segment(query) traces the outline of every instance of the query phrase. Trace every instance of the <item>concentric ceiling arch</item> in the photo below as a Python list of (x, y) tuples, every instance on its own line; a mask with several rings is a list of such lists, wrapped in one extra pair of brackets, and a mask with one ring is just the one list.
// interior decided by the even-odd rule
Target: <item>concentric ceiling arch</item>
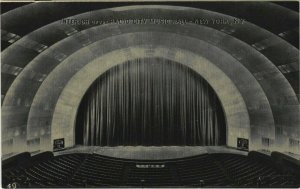
[[(234, 25), (218, 24), (197, 25), (192, 23), (171, 25), (146, 23), (142, 24), (107, 24), (99, 26), (82, 25), (76, 26), (63, 23), (59, 20), (32, 31), (5, 49), (2, 53), (2, 74), (6, 83), (2, 93), (3, 100), (2, 109), (2, 130), (7, 131), (7, 135), (3, 137), (3, 141), (14, 140), (13, 146), (2, 146), (7, 153), (21, 151), (26, 148), (31, 151), (42, 149), (52, 149), (51, 140), (65, 136), (68, 147), (74, 145), (74, 121), (78, 106), (83, 95), (92, 82), (108, 69), (113, 66), (135, 58), (152, 57), (160, 57), (175, 61), (188, 66), (200, 74), (213, 88), (219, 97), (225, 112), (228, 129), (228, 146), (235, 146), (236, 138), (250, 138), (250, 149), (262, 149), (261, 138), (267, 138), (275, 142), (270, 148), (275, 150), (287, 145), (290, 138), (299, 140), (299, 107), (297, 82), (292, 82), (290, 77), (283, 68), (288, 67), (295, 68), (298, 74), (298, 50), (287, 41), (259, 26), (248, 22)], [(183, 18), (189, 20), (196, 18), (219, 19), (233, 20), (232, 16), (206, 10), (185, 7), (156, 5), (158, 6), (135, 6), (98, 10), (72, 16), (71, 19), (103, 19), (146, 18), (152, 14), (154, 18), (169, 19)], [(11, 11), (3, 15), (4, 26), (3, 30), (11, 32), (9, 25)], [(11, 69), (20, 70), (12, 76), (6, 73)], [(290, 149), (297, 153), (299, 149)], [(78, 86), (79, 81), (85, 84)], [(31, 7), (40, 5), (27, 5)], [(31, 14), (27, 11), (23, 14)]]

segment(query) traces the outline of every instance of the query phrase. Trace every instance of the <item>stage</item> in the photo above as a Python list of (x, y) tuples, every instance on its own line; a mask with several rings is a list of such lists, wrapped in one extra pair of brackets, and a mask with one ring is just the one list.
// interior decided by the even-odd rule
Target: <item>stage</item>
[(151, 160), (171, 159), (188, 157), (208, 153), (231, 153), (236, 154), (247, 155), (249, 152), (238, 150), (224, 146), (163, 146), (159, 147), (155, 146), (123, 146), (111, 147), (89, 146), (75, 146), (74, 148), (70, 148), (62, 151), (54, 152), (55, 156), (64, 154), (77, 153), (95, 153), (101, 155), (113, 157), (118, 158), (128, 159)]

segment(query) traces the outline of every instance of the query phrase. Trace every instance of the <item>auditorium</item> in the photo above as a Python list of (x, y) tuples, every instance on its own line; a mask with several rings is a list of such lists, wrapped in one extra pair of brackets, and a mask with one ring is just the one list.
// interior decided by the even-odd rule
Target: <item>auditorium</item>
[(221, 2), (195, 1), (166, 1), (96, 2), (1, 2), (1, 180), (2, 188), (197, 188), (300, 188), (300, 136), (299, 71), (299, 1), (282, 2), (234, 1)]

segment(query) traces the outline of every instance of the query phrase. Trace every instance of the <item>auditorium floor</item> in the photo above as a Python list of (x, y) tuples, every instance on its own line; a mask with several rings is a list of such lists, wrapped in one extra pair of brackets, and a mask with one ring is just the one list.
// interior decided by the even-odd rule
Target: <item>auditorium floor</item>
[(62, 151), (55, 152), (54, 155), (57, 155), (73, 153), (94, 153), (107, 156), (119, 158), (130, 159), (153, 160), (170, 159), (187, 157), (197, 155), (208, 153), (231, 153), (238, 154), (247, 155), (248, 152), (236, 150), (236, 149), (229, 148), (225, 146), (163, 146), (159, 147), (153, 146), (126, 146), (110, 147), (88, 146), (78, 146)]

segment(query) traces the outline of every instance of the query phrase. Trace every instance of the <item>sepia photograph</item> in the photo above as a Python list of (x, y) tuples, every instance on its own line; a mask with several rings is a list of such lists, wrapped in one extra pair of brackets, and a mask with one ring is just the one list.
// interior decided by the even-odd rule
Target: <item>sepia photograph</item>
[(300, 146), (299, 59), (299, 1), (88, 1), (1, 1), (1, 186), (8, 189), (23, 188), (300, 188)]

